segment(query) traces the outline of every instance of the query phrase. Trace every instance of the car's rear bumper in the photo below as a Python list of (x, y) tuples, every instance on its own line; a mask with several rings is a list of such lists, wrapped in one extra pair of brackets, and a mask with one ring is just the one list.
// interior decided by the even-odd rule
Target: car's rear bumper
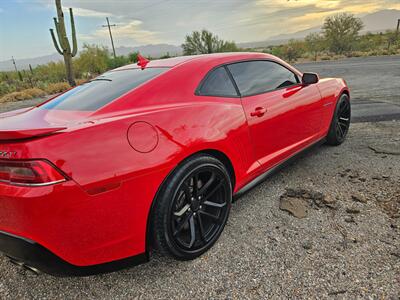
[(53, 253), (41, 245), (31, 240), (1, 231), (0, 232), (0, 251), (12, 259), (22, 263), (27, 266), (53, 275), (64, 276), (85, 276), (115, 271), (126, 267), (140, 264), (148, 261), (148, 257), (145, 253), (107, 263), (88, 266), (78, 266), (70, 264)]

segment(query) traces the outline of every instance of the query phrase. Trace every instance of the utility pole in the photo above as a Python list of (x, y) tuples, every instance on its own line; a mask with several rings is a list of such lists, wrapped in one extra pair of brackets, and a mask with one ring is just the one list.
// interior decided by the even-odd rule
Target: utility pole
[(110, 37), (113, 51), (113, 55), (115, 59), (116, 58), (116, 54), (113, 40), (111, 29), (111, 27), (114, 27), (118, 25), (114, 24), (110, 25), (109, 20), (108, 16), (107, 18), (106, 16), (107, 25), (102, 25), (102, 27), (108, 27)]
[(18, 71), (14, 57), (12, 55), (12, 60), (15, 70), (15, 71), (18, 75)]
[(397, 38), (399, 33), (400, 25), (400, 19), (398, 19), (396, 33), (396, 40)]

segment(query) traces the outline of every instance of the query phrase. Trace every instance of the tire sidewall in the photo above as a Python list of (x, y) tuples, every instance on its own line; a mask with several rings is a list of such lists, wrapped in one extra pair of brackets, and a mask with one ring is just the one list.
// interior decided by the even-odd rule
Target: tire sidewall
[[(223, 164), (218, 160), (213, 157), (205, 155), (200, 155), (189, 158), (176, 168), (173, 173), (169, 176), (159, 194), (159, 196), (156, 200), (154, 215), (153, 217), (162, 219), (155, 219), (155, 236), (158, 247), (163, 253), (171, 255), (176, 258), (182, 260), (188, 260), (193, 259), (201, 255), (213, 246), (220, 236), (226, 224), (230, 211), (232, 200), (232, 190), (230, 177)], [(227, 211), (221, 226), (212, 239), (203, 247), (194, 251), (185, 251), (181, 250), (179, 245), (177, 245), (172, 236), (171, 228), (170, 224), (173, 204), (182, 183), (195, 171), (205, 167), (217, 168), (224, 177), (226, 184), (227, 204)]]
[[(351, 105), (349, 99), (349, 98), (346, 94), (342, 94), (336, 104), (336, 105), (330, 128), (328, 133), (327, 140), (328, 144), (335, 145), (339, 145), (344, 142), (347, 136), (351, 123)], [(345, 134), (341, 140), (337, 135), (336, 128), (338, 121), (338, 115), (341, 104), (345, 101), (350, 105), (349, 120), (349, 124)]]

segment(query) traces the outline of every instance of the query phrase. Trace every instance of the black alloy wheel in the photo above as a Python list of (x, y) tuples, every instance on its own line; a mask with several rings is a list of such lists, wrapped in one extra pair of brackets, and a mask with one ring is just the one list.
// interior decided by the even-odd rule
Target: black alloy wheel
[(345, 93), (340, 98), (337, 104), (330, 128), (327, 138), (327, 143), (331, 145), (339, 145), (344, 142), (345, 139), (349, 130), (351, 118), (351, 107), (350, 103), (349, 98)]
[(167, 182), (165, 190), (157, 202), (153, 221), (157, 247), (166, 253), (183, 260), (196, 258), (209, 249), (219, 237), (228, 219), (232, 197), (232, 190), (229, 176), (223, 164), (213, 157), (201, 155), (191, 158), (182, 164)]

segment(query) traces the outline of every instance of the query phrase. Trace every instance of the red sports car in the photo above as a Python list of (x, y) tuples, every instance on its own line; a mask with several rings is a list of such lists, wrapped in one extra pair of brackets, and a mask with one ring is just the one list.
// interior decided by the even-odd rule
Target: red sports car
[(344, 141), (350, 124), (349, 89), (343, 79), (320, 79), (314, 73), (302, 73), (274, 56), (258, 53), (226, 53), (219, 54), (179, 57), (164, 60), (144, 61), (108, 72), (35, 107), (1, 114), (0, 119), (0, 250), (13, 260), (51, 274), (86, 275), (109, 271), (148, 260), (150, 249), (156, 249), (179, 260), (194, 259), (208, 250), (217, 241), (227, 221), (233, 199), (258, 183), (309, 147), (324, 142), (330, 145), (339, 145)]

